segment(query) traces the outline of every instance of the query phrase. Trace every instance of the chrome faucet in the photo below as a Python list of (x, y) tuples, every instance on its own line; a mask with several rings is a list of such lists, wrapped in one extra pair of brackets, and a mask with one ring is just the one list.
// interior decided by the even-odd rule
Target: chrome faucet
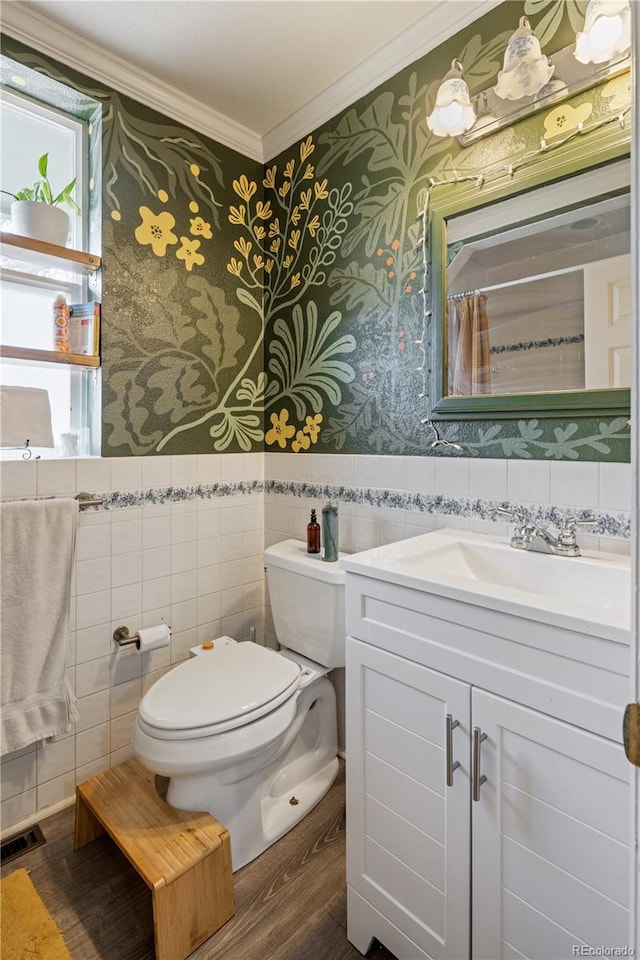
[(579, 557), (581, 553), (576, 534), (578, 526), (597, 524), (597, 519), (583, 519), (569, 518), (562, 520), (558, 535), (553, 534), (548, 527), (539, 524), (532, 520), (522, 513), (499, 507), (495, 510), (494, 515), (499, 514), (512, 518), (516, 524), (511, 540), (511, 546), (515, 548), (568, 557)]

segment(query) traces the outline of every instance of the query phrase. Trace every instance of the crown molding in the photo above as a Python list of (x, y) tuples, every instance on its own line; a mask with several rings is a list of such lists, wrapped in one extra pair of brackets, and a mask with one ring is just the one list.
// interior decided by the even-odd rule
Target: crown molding
[(432, 7), (425, 15), (392, 39), (388, 43), (306, 103), (301, 109), (290, 115), (262, 137), (264, 163), (268, 161), (351, 105), (402, 70), (428, 53), (441, 43), (500, 4), (503, 0), (433, 0)]
[(181, 92), (133, 65), (24, 6), (17, 0), (2, 3), (2, 31), (8, 35), (48, 56), (101, 82), (206, 136), (254, 160), (263, 161), (262, 141), (259, 135), (231, 119)]
[(151, 75), (26, 7), (18, 0), (2, 3), (2, 31), (19, 41), (105, 84), (202, 134), (254, 160), (266, 162), (361, 98), (499, 4), (503, 0), (434, 0), (430, 11), (375, 53), (334, 82), (263, 136), (181, 92)]

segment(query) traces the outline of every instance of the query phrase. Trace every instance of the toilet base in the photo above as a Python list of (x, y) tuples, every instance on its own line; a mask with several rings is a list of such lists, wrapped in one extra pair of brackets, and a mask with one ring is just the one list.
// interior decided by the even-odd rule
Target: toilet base
[(291, 793), (283, 796), (264, 798), (262, 802), (262, 819), (265, 849), (284, 835), (311, 811), (328, 791), (336, 778), (339, 768), (339, 761), (336, 757), (307, 779), (292, 787)]
[(232, 867), (234, 872), (251, 861), (291, 829), (322, 799), (338, 774), (336, 706), (334, 689), (327, 677), (320, 677), (299, 693), (296, 703), (296, 715), (280, 742), (252, 758), (214, 770), (181, 774), (178, 769), (160, 771), (141, 753), (141, 758), (150, 768), (169, 776), (167, 802), (178, 809), (207, 811), (227, 827), (231, 835)]

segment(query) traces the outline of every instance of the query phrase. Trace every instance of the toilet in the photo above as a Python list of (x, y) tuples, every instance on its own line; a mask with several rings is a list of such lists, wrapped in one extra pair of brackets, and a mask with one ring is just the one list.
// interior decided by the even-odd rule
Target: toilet
[(308, 555), (304, 544), (290, 539), (267, 548), (264, 553), (274, 625), (281, 648), (278, 652), (252, 642), (238, 642), (226, 637), (214, 642), (213, 649), (201, 650), (158, 680), (141, 699), (131, 741), (137, 757), (151, 772), (169, 778), (167, 802), (180, 809), (208, 811), (230, 831), (234, 871), (251, 861), (298, 823), (323, 797), (338, 773), (337, 717), (334, 687), (325, 674), (345, 663), (344, 573), (338, 563), (323, 562), (319, 555)]

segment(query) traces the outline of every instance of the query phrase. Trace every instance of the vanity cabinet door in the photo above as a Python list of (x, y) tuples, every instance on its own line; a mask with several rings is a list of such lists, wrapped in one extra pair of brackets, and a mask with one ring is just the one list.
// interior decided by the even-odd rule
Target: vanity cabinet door
[(475, 688), (472, 695), (472, 727), (487, 737), (479, 745), (480, 775), (487, 778), (479, 787), (479, 799), (472, 801), (472, 957), (476, 960), (525, 957), (563, 960), (578, 956), (580, 947), (621, 948), (629, 943), (629, 902), (631, 798), (629, 766), (620, 745)]
[[(469, 923), (470, 829), (469, 806), (469, 749), (470, 685), (348, 637), (347, 642), (347, 881), (353, 890), (431, 959), (468, 957), (470, 938)], [(458, 723), (450, 732), (451, 754), (447, 786), (447, 713)], [(359, 941), (355, 923), (348, 937), (363, 951), (369, 943)], [(413, 959), (418, 954), (405, 945)]]

